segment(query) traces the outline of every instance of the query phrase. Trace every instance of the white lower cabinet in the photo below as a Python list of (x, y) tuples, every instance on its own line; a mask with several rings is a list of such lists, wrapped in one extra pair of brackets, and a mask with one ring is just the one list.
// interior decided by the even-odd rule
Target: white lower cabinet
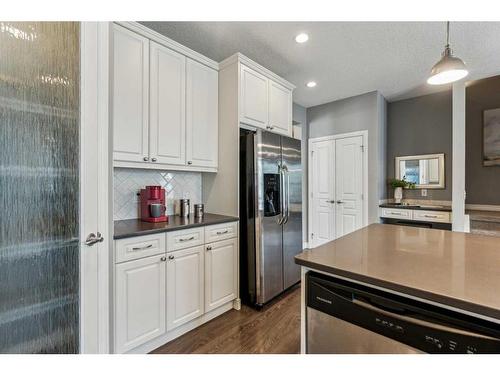
[[(205, 314), (221, 307), (220, 312), (211, 312), (210, 319), (226, 311), (229, 303), (238, 298), (238, 222), (225, 223), (163, 233), (115, 240), (114, 326), (115, 330), (114, 353), (137, 352), (146, 352), (177, 337), (185, 332), (181, 327), (190, 322), (191, 329), (206, 322)], [(208, 240), (204, 240), (206, 233)]]
[(115, 352), (122, 353), (165, 333), (166, 329), (165, 322), (165, 304), (166, 300), (165, 285), (165, 272), (166, 266), (165, 255), (158, 255), (115, 265)]
[(215, 242), (206, 245), (205, 260), (205, 312), (212, 310), (228, 302), (237, 298), (238, 272), (238, 242), (236, 237), (231, 239)]
[(167, 263), (167, 296), (166, 300), (167, 312), (167, 330), (171, 330), (197, 317), (201, 316), (204, 312), (204, 298), (203, 294), (204, 274), (204, 246), (198, 246), (169, 253)]

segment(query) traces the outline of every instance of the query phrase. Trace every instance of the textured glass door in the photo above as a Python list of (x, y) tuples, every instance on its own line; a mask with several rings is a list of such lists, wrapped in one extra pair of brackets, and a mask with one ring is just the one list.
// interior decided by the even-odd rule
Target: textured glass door
[(79, 210), (80, 195), (79, 178), (80, 171), (79, 160), (80, 141), (79, 136), (79, 74), (80, 70), (79, 23), (61, 22), (0, 22), (0, 353), (77, 353), (79, 349)]

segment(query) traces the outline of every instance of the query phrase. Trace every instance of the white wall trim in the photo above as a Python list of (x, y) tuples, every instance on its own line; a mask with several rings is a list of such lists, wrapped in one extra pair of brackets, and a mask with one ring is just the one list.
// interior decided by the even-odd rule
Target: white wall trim
[(465, 206), (466, 210), (470, 210), (487, 211), (492, 211), (496, 212), (500, 211), (500, 205), (492, 205), (474, 204), (466, 204)]
[[(80, 31), (81, 39), (81, 80), (80, 84), (81, 96), (81, 181), (81, 204), (80, 231), (81, 245), (80, 268), (80, 353), (109, 353), (110, 328), (109, 258), (112, 245), (112, 221), (110, 205), (111, 183), (111, 164), (109, 124), (109, 30), (110, 24), (106, 22), (82, 22)], [(104, 238), (104, 242), (87, 247), (83, 243), (89, 232), (100, 232)]]
[(190, 58), (216, 70), (219, 70), (219, 64), (215, 61), (173, 40), (137, 22), (127, 22), (117, 21), (115, 23), (120, 25), (149, 39), (154, 41), (164, 46), (182, 54)]
[(369, 152), (368, 137), (369, 131), (366, 130), (352, 132), (339, 134), (313, 138), (309, 138), (308, 143), (308, 153), (307, 157), (308, 163), (308, 195), (307, 199), (308, 205), (308, 226), (307, 241), (308, 245), (312, 247), (314, 242), (311, 238), (312, 229), (313, 222), (312, 218), (313, 212), (313, 200), (311, 199), (312, 189), (312, 180), (313, 182), (312, 173), (313, 169), (312, 164), (312, 156), (311, 158), (312, 147), (315, 142), (319, 142), (359, 136), (363, 136), (363, 145), (364, 149), (363, 156), (363, 226), (367, 226), (369, 222), (369, 198), (368, 191), (369, 193), (368, 162), (368, 156)]
[(461, 81), (453, 84), (452, 99), (452, 210), (453, 214), (452, 223), (452, 230), (462, 232), (465, 230), (465, 135), (465, 82)]

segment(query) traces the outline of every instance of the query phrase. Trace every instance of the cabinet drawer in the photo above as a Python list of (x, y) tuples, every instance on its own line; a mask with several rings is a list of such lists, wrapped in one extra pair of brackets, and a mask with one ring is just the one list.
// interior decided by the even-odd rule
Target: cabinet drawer
[(433, 222), (440, 222), (447, 223), (451, 221), (450, 218), (450, 213), (448, 212), (436, 211), (432, 211), (414, 210), (413, 213), (413, 219), (415, 220)]
[(394, 218), (411, 220), (412, 218), (412, 210), (404, 209), (384, 208), (382, 208), (382, 212), (381, 216), (383, 217), (390, 218)]
[(188, 229), (169, 232), (167, 234), (167, 252), (170, 252), (194, 246), (203, 245), (204, 243), (204, 227), (197, 227), (199, 228)]
[(146, 257), (158, 254), (165, 253), (166, 250), (165, 245), (165, 234), (156, 234), (152, 235), (148, 235), (117, 240), (115, 242), (115, 262), (118, 263)]
[(233, 238), (237, 236), (238, 222), (230, 222), (226, 223), (208, 226), (205, 227), (205, 241), (206, 243)]

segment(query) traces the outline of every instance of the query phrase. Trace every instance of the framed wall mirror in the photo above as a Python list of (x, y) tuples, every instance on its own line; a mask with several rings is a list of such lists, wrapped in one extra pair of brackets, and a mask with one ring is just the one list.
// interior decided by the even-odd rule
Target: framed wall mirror
[(440, 189), (445, 188), (445, 168), (444, 153), (439, 154), (418, 155), (410, 156), (401, 156), (395, 158), (395, 178), (400, 179), (404, 179), (409, 182), (415, 183), (415, 188), (426, 189)]

